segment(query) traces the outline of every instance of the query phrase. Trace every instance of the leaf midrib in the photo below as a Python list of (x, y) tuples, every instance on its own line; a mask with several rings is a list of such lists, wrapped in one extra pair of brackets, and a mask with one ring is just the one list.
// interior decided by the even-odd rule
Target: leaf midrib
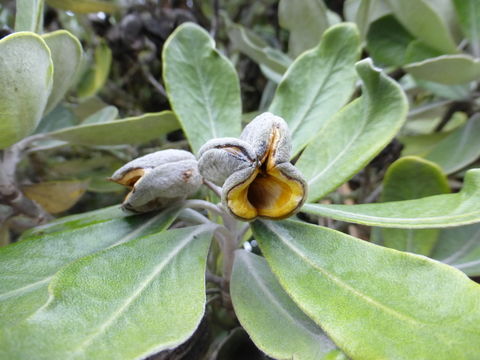
[[(37, 285), (50, 281), (53, 277), (61, 268), (70, 264), (79, 258), (76, 258), (62, 265), (53, 272), (42, 278), (19, 288), (13, 289), (1, 294), (0, 295), (0, 301), (7, 299), (19, 293), (24, 294), (32, 291), (38, 289)], [(125, 242), (129, 241), (151, 225), (153, 223), (157, 221), (159, 217), (163, 216), (163, 213), (158, 214), (160, 215), (154, 217), (143, 224), (131, 232), (122, 237), (120, 240), (103, 249), (97, 250), (98, 251), (109, 249), (113, 247), (121, 244)], [(90, 252), (83, 255), (80, 257), (87, 256), (94, 252)]]
[(257, 274), (256, 270), (251, 264), (251, 260), (244, 256), (243, 260), (250, 274), (255, 281), (263, 292), (274, 305), (288, 318), (298, 327), (306, 331), (313, 337), (318, 339), (320, 337), (318, 333), (315, 333), (309, 329), (303, 324), (298, 322), (293, 316), (293, 315), (288, 312), (276, 298), (266, 286), (263, 282), (261, 278)]
[(115, 322), (155, 279), (158, 275), (175, 257), (179, 253), (190, 243), (195, 236), (205, 231), (205, 227), (201, 226), (200, 228), (190, 233), (183, 241), (179, 242), (176, 246), (164, 260), (154, 267), (153, 271), (140, 283), (131, 296), (126, 298), (122, 305), (114, 311), (110, 317), (104, 322), (98, 326), (96, 331), (87, 336), (79, 345), (72, 350), (72, 354), (77, 354), (81, 352), (85, 352), (94, 340), (103, 333)]
[(452, 265), (457, 267), (460, 264), (454, 264), (455, 261), (460, 259), (465, 255), (466, 255), (469, 250), (471, 250), (472, 246), (476, 244), (479, 239), (480, 235), (480, 229), (479, 228), (474, 234), (462, 247), (455, 252), (449, 256), (441, 260), (439, 260), (447, 264)]
[[(339, 50), (336, 55), (332, 60), (328, 62), (328, 70), (327, 74), (316, 90), (314, 96), (311, 97), (306, 107), (301, 116), (297, 116), (294, 124), (290, 125), (291, 131), (292, 134), (296, 133), (300, 125), (310, 114), (319, 94), (324, 88), (326, 84), (330, 79), (333, 73), (332, 70), (339, 61), (338, 60), (339, 56), (337, 55), (343, 52)], [(317, 131), (312, 137), (316, 135)], [(311, 53), (307, 54), (311, 56)], [(286, 74), (285, 77), (286, 78), (288, 74)], [(319, 53), (320, 49), (317, 50)]]
[(363, 118), (362, 119), (363, 121), (361, 127), (358, 128), (358, 130), (348, 143), (343, 148), (329, 163), (323, 170), (308, 181), (309, 186), (310, 185), (315, 182), (316, 182), (319, 177), (320, 177), (325, 173), (349, 150), (352, 145), (360, 136), (363, 132), (368, 123), (368, 121), (366, 121), (367, 115), (366, 113), (365, 115), (366, 109), (362, 106), (364, 114)]
[[(212, 138), (216, 138), (217, 136), (217, 132), (215, 126), (215, 121), (213, 117), (212, 110), (212, 105), (209, 97), (207, 96), (206, 95), (206, 91), (208, 92), (205, 87), (205, 84), (203, 76), (199, 69), (199, 66), (195, 66), (195, 71), (196, 75), (199, 80), (201, 92), (201, 96), (203, 101), (207, 106), (205, 106), (207, 113), (208, 118), (212, 136)], [(211, 49), (209, 50), (212, 52), (215, 50)]]
[[(342, 215), (348, 218), (359, 220), (371, 221), (372, 223), (387, 224), (415, 225), (422, 221), (429, 222), (425, 225), (435, 225), (443, 220), (456, 220), (460, 221), (465, 218), (467, 222), (475, 220), (469, 220), (470, 216), (480, 215), (480, 210), (473, 211), (456, 215), (449, 215), (430, 217), (413, 217), (409, 218), (383, 217), (364, 214), (360, 214), (336, 209), (319, 204), (307, 204), (303, 207), (308, 207), (311, 205), (323, 209), (328, 213)], [(454, 196), (458, 194), (449, 194), (445, 196)], [(441, 197), (446, 195), (437, 195)], [(458, 224), (464, 224), (462, 221)], [(413, 228), (422, 228), (414, 226)], [(358, 204), (360, 207), (362, 204)]]
[(300, 125), (304, 120), (304, 119), (308, 117), (312, 111), (312, 107), (313, 105), (316, 101), (315, 100), (317, 99), (318, 95), (325, 86), (325, 85), (332, 75), (331, 74), (331, 70), (334, 66), (335, 61), (331, 61), (328, 68), (329, 70), (326, 77), (324, 79), (315, 92), (315, 95), (311, 97), (311, 98), (306, 109), (300, 117), (297, 117), (297, 121), (291, 127), (291, 133), (294, 134), (296, 133)]
[(29, 283), (28, 285), (8, 291), (2, 294), (0, 294), (0, 301), (2, 301), (12, 297), (12, 296), (21, 295), (35, 290), (39, 288), (44, 283), (48, 283), (54, 275), (50, 275), (40, 280), (33, 282)]
[(401, 321), (409, 323), (413, 325), (418, 325), (423, 326), (423, 323), (422, 323), (408, 315), (400, 312), (376, 300), (352, 287), (339, 278), (320, 266), (313, 261), (297, 247), (289, 242), (276, 231), (276, 226), (269, 223), (264, 223), (280, 240), (304, 261), (312, 267), (320, 272), (330, 280), (341, 288), (351, 293), (355, 296), (374, 307), (384, 311), (384, 312)]

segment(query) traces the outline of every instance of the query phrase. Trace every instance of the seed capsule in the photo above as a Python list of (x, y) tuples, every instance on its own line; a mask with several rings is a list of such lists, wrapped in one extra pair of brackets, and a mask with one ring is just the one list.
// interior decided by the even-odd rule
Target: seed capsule
[(198, 170), (198, 164), (193, 154), (189, 152), (181, 150), (163, 150), (133, 160), (123, 166), (114, 173), (110, 180), (131, 188), (122, 205), (124, 209), (139, 212), (146, 212), (163, 208), (174, 202), (184, 199), (198, 190), (202, 183), (202, 178)]
[(200, 148), (199, 153), (199, 166), (203, 177), (217, 185), (221, 186), (232, 173), (248, 168), (254, 168), (257, 164), (257, 157), (255, 151), (247, 142), (234, 138), (218, 138), (210, 141)]
[(251, 123), (246, 126), (239, 139), (233, 139), (227, 138), (210, 140), (200, 151), (199, 169), (202, 175), (207, 179), (220, 185), (223, 183), (222, 194), (222, 201), (231, 214), (238, 218), (249, 221), (259, 217), (274, 219), (286, 218), (296, 212), (303, 204), (306, 198), (307, 185), (299, 171), (289, 161), (291, 149), (288, 127), (284, 120), (270, 113), (265, 113), (256, 117)]

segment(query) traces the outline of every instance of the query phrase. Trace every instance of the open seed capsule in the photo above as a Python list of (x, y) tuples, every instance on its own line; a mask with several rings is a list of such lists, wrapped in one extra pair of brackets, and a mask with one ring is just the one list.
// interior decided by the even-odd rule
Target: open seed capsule
[(205, 145), (200, 153), (200, 171), (205, 178), (218, 183), (225, 179), (222, 190), (222, 201), (231, 214), (240, 219), (249, 221), (259, 217), (278, 219), (288, 217), (300, 209), (306, 199), (307, 185), (299, 171), (289, 161), (291, 149), (290, 138), (287, 125), (284, 120), (270, 113), (264, 113), (255, 118), (251, 123), (246, 126), (239, 140), (235, 142), (230, 139), (215, 139)]
[(115, 172), (110, 179), (110, 180), (129, 187), (131, 190), (126, 197), (122, 205), (125, 209), (137, 212), (145, 212), (163, 208), (174, 202), (184, 199), (198, 190), (202, 183), (202, 179), (198, 170), (198, 164), (193, 154), (189, 152), (181, 150), (165, 150), (150, 154), (136, 159), (126, 164)]

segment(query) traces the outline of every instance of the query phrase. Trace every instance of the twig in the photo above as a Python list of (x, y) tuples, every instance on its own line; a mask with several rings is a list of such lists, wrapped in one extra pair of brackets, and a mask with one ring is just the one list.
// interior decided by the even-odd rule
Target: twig
[(38, 225), (47, 221), (51, 218), (51, 215), (49, 214), (34, 201), (24, 196), (17, 186), (16, 179), (16, 168), (26, 150), (34, 141), (46, 137), (42, 133), (25, 138), (13, 145), (9, 148), (4, 150), (2, 158), (0, 162), (0, 197), (4, 203), (8, 205), (14, 210), (14, 214), (23, 214), (35, 221), (33, 222)]
[(206, 290), (206, 294), (214, 294), (221, 293), (221, 289), (217, 288), (209, 288), (207, 289)]
[(219, 299), (222, 297), (219, 295), (213, 295), (213, 296), (209, 298), (206, 302), (206, 306), (207, 306), (214, 301)]
[(467, 113), (467, 115), (470, 115), (471, 109), (471, 105), (469, 102), (461, 101), (457, 101), (452, 103), (446, 111), (441, 120), (439, 124), (435, 127), (434, 132), (440, 132), (448, 123), (452, 118), (455, 112), (459, 111), (463, 111)]
[(206, 281), (211, 282), (221, 287), (222, 287), (224, 282), (222, 277), (216, 275), (208, 271), (206, 273)]
[(212, 38), (215, 38), (215, 36), (217, 32), (219, 21), (219, 0), (213, 0), (213, 15), (211, 21), (210, 34)]
[(154, 88), (159, 94), (166, 98), (167, 98), (167, 95), (165, 89), (162, 84), (157, 81), (150, 71), (146, 65), (140, 67), (144, 76), (147, 80)]
[(383, 188), (383, 186), (384, 185), (380, 184), (365, 198), (364, 203), (371, 203), (375, 201), (377, 201), (376, 200), (380, 194)]
[(27, 137), (21, 140), (10, 147), (4, 150), (2, 162), (2, 167), (0, 173), (0, 184), (7, 183), (14, 183), (15, 179), (16, 165), (20, 162), (23, 155), (28, 148), (35, 141), (46, 137), (43, 133)]

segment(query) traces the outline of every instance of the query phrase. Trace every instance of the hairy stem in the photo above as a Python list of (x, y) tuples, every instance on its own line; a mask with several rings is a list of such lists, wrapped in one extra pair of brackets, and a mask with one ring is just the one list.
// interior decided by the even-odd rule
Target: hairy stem
[(203, 182), (206, 186), (214, 192), (217, 196), (221, 198), (222, 194), (221, 187), (220, 187), (205, 179), (204, 178)]
[(222, 216), (222, 218), (224, 214), (221, 208), (214, 204), (205, 200), (197, 199), (190, 199), (192, 200), (187, 200), (184, 202), (184, 206), (188, 208), (195, 209), (204, 209), (208, 211), (210, 211), (216, 215)]
[[(221, 217), (223, 221), (223, 225), (220, 225), (215, 232), (215, 237), (219, 243), (223, 256), (223, 266), (222, 270), (223, 278), (222, 286), (224, 303), (228, 306), (230, 305), (230, 298), (228, 294), (229, 284), (232, 272), (236, 249), (240, 240), (248, 229), (248, 226), (239, 227), (239, 222), (231, 216), (221, 204), (216, 205), (205, 200), (195, 199), (184, 201), (184, 207), (188, 209), (188, 208), (195, 213), (196, 212), (190, 209), (203, 209)], [(186, 215), (204, 222), (207, 218), (200, 214), (193, 214), (187, 211)]]

